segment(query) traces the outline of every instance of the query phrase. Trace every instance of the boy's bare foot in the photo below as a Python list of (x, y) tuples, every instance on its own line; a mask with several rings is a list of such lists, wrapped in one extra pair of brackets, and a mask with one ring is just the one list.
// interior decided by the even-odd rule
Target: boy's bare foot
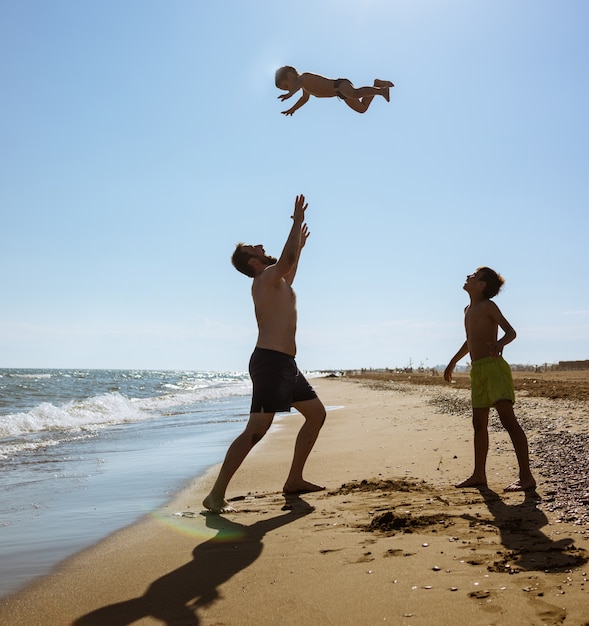
[(487, 486), (486, 478), (480, 478), (473, 476), (470, 477), (462, 482), (455, 485), (456, 488), (471, 487), (480, 487)]
[(522, 481), (519, 479), (504, 488), (504, 492), (512, 492), (534, 490), (536, 487), (536, 483), (533, 479), (526, 481)]
[(326, 488), (323, 486), (319, 486), (304, 480), (297, 482), (289, 483), (285, 483), (283, 489), (283, 493), (287, 495), (290, 494), (297, 494), (314, 492), (323, 490)]
[(229, 505), (227, 501), (223, 499), (217, 500), (209, 495), (203, 500), (203, 505), (209, 510), (214, 513), (218, 514), (222, 513), (237, 512), (234, 508)]

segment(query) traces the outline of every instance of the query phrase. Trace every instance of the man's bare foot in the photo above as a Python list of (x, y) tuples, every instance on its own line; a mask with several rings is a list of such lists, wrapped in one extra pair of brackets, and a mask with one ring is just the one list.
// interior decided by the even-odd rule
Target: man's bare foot
[(287, 495), (290, 494), (297, 494), (314, 492), (324, 490), (325, 488), (324, 486), (320, 486), (303, 480), (298, 482), (286, 483), (283, 488), (283, 493)]
[(455, 485), (456, 488), (475, 487), (480, 487), (487, 486), (486, 478), (479, 478), (475, 476), (471, 476), (471, 477), (467, 479), (462, 482)]
[(218, 514), (223, 513), (236, 512), (234, 508), (229, 505), (227, 501), (223, 499), (217, 500), (209, 494), (203, 501), (203, 505), (209, 510), (214, 513)]
[(527, 481), (522, 481), (519, 479), (504, 488), (504, 492), (512, 492), (533, 490), (536, 488), (536, 484), (535, 480), (531, 479)]

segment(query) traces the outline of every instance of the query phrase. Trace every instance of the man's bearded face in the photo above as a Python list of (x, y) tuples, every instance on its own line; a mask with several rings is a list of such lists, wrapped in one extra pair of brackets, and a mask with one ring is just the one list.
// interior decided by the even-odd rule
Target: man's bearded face
[(268, 255), (263, 255), (260, 259), (265, 265), (270, 266), (276, 264), (277, 260), (276, 258)]

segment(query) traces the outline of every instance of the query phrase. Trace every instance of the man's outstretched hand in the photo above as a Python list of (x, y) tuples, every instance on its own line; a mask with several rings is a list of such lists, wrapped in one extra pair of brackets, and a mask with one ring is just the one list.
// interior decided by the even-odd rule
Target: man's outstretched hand
[(293, 220), (298, 221), (302, 223), (304, 219), (305, 212), (308, 206), (305, 202), (305, 198), (303, 194), (296, 196), (294, 212), (292, 216), (291, 216)]

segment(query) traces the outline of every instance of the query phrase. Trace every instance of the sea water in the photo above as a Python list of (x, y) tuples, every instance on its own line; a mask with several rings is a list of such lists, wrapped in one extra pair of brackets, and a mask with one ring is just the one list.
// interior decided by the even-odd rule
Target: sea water
[(223, 372), (0, 369), (0, 596), (12, 593), (36, 577), (48, 573), (60, 561), (161, 506), (186, 483), (222, 460), (228, 445), (243, 428), (248, 418), (251, 384), (247, 373)]

